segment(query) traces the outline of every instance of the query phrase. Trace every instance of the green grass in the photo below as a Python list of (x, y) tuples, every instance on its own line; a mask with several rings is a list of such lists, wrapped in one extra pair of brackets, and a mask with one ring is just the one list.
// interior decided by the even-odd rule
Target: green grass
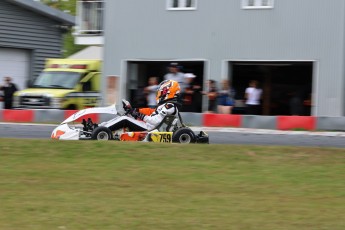
[(12, 230), (23, 229), (139, 229), (148, 230), (157, 229), (186, 230), (215, 229), (263, 230), (298, 229), (320, 229), (341, 230), (345, 229), (345, 150), (333, 148), (276, 147), (225, 145), (192, 145), (83, 141), (63, 141), (15, 139), (0, 139), (0, 229)]

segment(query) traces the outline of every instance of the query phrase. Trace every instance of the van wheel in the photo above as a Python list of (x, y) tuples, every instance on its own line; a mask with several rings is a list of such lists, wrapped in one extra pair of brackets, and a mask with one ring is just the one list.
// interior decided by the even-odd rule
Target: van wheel
[(93, 140), (111, 140), (112, 138), (112, 133), (110, 129), (106, 127), (100, 126), (96, 128), (92, 131), (91, 138)]
[(76, 110), (77, 109), (76, 105), (68, 105), (70, 106), (66, 107), (66, 110)]
[(188, 144), (189, 143), (194, 143), (196, 142), (196, 138), (194, 133), (190, 128), (184, 127), (175, 131), (172, 138), (172, 141), (176, 143)]

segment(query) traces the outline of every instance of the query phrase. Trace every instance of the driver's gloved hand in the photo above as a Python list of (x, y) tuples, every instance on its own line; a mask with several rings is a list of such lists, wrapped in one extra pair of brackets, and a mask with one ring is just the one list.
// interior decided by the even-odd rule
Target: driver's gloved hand
[(140, 113), (138, 109), (131, 109), (129, 113), (132, 117), (133, 115), (133, 118), (138, 119), (138, 118), (142, 120), (144, 119), (145, 115), (141, 113)]
[(132, 110), (132, 106), (131, 105), (127, 100), (123, 99), (122, 98), (123, 109), (127, 112), (125, 113), (130, 113), (130, 110)]

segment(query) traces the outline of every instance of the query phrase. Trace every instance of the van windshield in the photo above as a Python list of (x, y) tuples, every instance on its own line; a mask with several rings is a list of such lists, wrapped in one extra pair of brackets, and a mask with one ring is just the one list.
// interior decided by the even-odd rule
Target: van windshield
[(54, 88), (69, 89), (73, 89), (78, 82), (79, 82), (81, 75), (81, 73), (74, 72), (54, 71), (50, 71), (48, 72), (42, 72), (39, 76), (34, 82), (35, 83), (31, 86), (34, 88)]

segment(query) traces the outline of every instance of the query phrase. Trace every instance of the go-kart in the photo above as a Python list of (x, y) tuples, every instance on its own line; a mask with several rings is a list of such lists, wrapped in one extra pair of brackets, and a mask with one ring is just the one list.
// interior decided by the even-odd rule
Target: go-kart
[[(65, 120), (53, 130), (51, 138), (62, 140), (107, 140), (130, 141), (155, 142), (191, 143), (209, 143), (209, 137), (203, 130), (196, 134), (192, 129), (188, 127), (183, 123), (181, 115), (179, 112), (173, 116), (167, 116), (154, 130), (146, 131), (142, 131), (130, 130), (129, 128), (125, 127), (118, 130), (111, 130), (110, 128), (113, 123), (122, 116), (131, 116), (125, 112), (121, 113), (118, 112), (115, 105), (107, 107), (101, 107), (89, 108), (76, 112)], [(95, 123), (89, 116), (93, 114), (111, 114), (113, 118), (99, 124)], [(79, 120), (78, 124), (75, 123)]]

